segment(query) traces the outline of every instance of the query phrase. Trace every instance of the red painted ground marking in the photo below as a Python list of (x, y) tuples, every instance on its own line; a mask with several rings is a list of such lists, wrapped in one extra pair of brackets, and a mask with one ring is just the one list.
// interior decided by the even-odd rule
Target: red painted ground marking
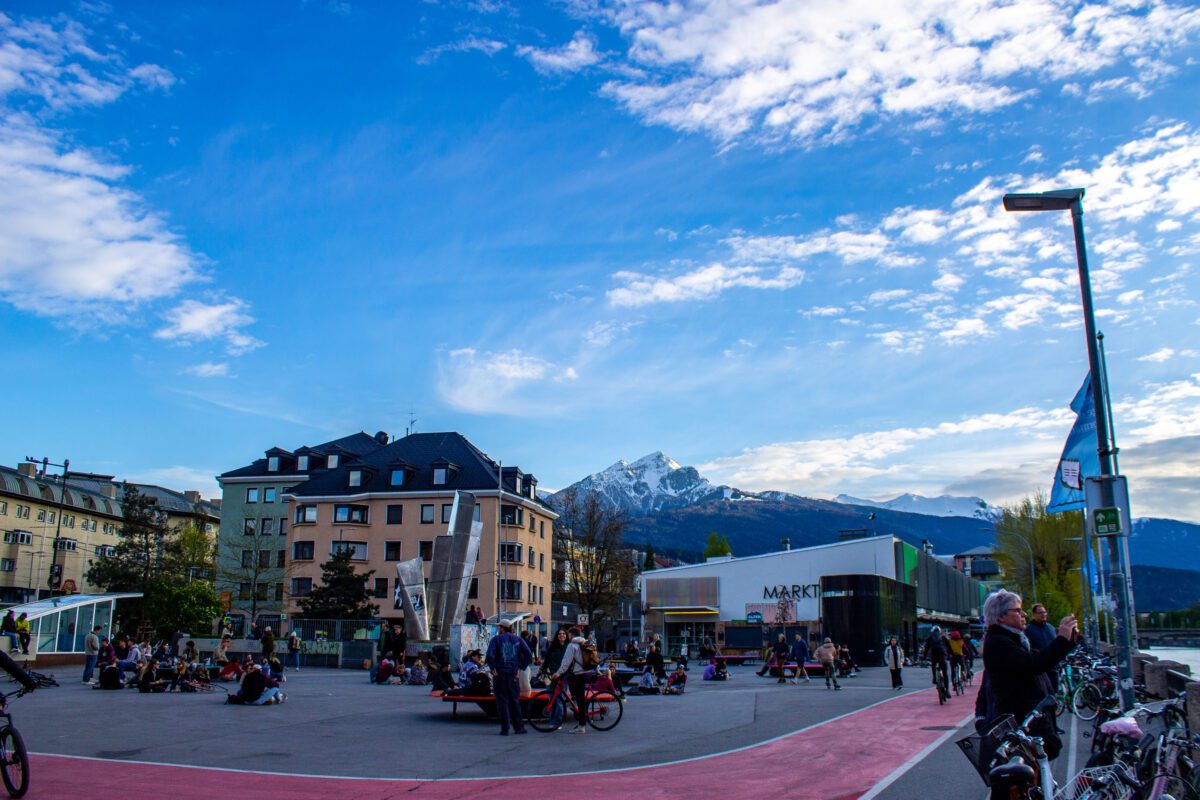
[[(634, 797), (645, 800), (704, 797), (735, 789), (740, 795), (786, 797), (790, 800), (847, 800), (857, 798), (945, 732), (922, 728), (958, 725), (968, 707), (964, 702), (936, 705), (932, 689), (903, 696), (801, 732), (735, 752), (679, 763), (609, 772), (562, 776), (426, 781), (300, 776), (39, 755), (32, 756), (31, 800), (74, 800), (80, 797), (122, 797), (132, 786), (161, 788), (176, 800), (215, 800), (232, 797), (252, 797), (259, 800), (381, 800), (403, 796), (436, 800), (485, 795), (491, 800), (527, 800), (529, 796)], [(619, 731), (609, 734), (591, 732), (580, 739), (580, 747), (593, 747), (606, 736), (621, 736)]]

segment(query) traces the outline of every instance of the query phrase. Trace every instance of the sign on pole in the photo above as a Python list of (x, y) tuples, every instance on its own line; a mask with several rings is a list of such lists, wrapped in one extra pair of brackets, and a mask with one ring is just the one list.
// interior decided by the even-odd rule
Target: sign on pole
[(590, 616), (589, 614), (577, 614), (577, 624), (582, 625), (589, 625)]
[(1120, 509), (1113, 507), (1097, 508), (1093, 513), (1093, 533), (1097, 536), (1109, 536), (1121, 534)]

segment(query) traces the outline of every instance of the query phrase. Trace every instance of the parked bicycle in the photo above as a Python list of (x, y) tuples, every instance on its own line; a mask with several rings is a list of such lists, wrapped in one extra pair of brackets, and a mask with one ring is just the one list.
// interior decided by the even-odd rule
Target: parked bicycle
[[(24, 796), (28, 789), (30, 778), (29, 762), (26, 747), (20, 734), (14, 725), (8, 707), (9, 701), (20, 697), (33, 690), (23, 687), (16, 691), (0, 695), (0, 777), (10, 797), (17, 798)], [(30, 671), (29, 675), (36, 680), (39, 687), (59, 686), (53, 677)]]
[[(529, 699), (527, 709), (527, 720), (534, 729), (543, 732), (552, 732), (558, 729), (568, 716), (578, 713), (578, 707), (565, 680), (557, 680), (547, 689)], [(590, 685), (586, 691), (586, 721), (589, 726), (600, 731), (610, 730), (618, 724), (623, 714), (623, 703), (619, 698), (607, 691), (597, 692)]]

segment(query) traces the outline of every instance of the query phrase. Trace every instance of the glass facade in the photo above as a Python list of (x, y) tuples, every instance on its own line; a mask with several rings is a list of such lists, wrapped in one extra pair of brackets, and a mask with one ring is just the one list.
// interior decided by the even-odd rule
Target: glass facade
[(836, 575), (821, 577), (821, 587), (824, 633), (838, 644), (846, 644), (859, 666), (877, 666), (882, 664), (883, 646), (889, 636), (897, 636), (906, 652), (913, 653), (910, 640), (916, 634), (916, 588), (881, 576), (873, 575)]
[(63, 653), (83, 653), (86, 636), (95, 625), (101, 625), (103, 635), (108, 635), (116, 597), (111, 595), (76, 595), (44, 600), (12, 608), (18, 614), (25, 611), (30, 621), (31, 638), (38, 654)]

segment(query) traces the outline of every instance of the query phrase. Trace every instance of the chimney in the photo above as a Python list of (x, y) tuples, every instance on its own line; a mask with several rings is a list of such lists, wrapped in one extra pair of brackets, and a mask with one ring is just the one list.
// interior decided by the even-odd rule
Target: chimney
[(186, 499), (190, 502), (194, 504), (201, 502), (202, 498), (199, 491), (189, 490), (183, 493)]
[(18, 464), (18, 471), (21, 475), (32, 478), (37, 476), (37, 465), (29, 462), (22, 462)]
[(790, 551), (790, 538), (786, 537), (783, 537), (780, 542), (781, 548), (784, 551)]

